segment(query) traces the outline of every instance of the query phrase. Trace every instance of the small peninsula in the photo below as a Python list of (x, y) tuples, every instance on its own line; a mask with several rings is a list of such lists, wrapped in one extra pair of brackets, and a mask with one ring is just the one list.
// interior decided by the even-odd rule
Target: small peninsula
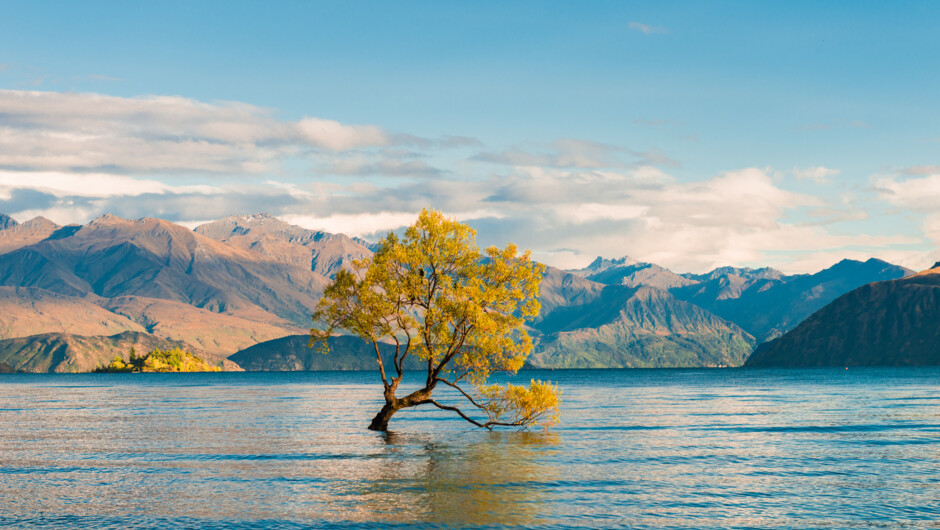
[(133, 372), (208, 372), (221, 371), (221, 368), (209, 364), (202, 359), (177, 347), (169, 350), (155, 349), (143, 356), (138, 356), (133, 348), (132, 348), (127, 362), (120, 356), (116, 356), (107, 366), (95, 368), (94, 373)]

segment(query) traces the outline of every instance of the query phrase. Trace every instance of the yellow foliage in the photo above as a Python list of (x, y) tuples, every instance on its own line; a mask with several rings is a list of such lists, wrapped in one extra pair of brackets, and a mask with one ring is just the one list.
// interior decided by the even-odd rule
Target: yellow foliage
[(137, 356), (133, 347), (126, 363), (120, 355), (116, 356), (107, 367), (97, 369), (96, 371), (111, 372), (191, 372), (220, 371), (221, 368), (209, 365), (203, 360), (190, 353), (185, 351), (178, 347), (164, 351), (157, 348), (144, 356)]
[(531, 380), (529, 388), (519, 385), (508, 384), (504, 386), (496, 385), (491, 385), (480, 387), (480, 392), (485, 400), (483, 407), (492, 420), (517, 425), (538, 425), (546, 428), (559, 423), (560, 394), (556, 385), (538, 380)]

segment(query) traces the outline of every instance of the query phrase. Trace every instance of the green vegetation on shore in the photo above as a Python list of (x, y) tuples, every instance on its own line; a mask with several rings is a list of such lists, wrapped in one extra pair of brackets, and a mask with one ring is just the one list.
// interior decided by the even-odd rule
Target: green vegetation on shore
[(133, 347), (126, 362), (121, 356), (116, 356), (108, 366), (95, 368), (94, 372), (98, 373), (103, 372), (203, 372), (220, 371), (221, 368), (210, 365), (200, 358), (175, 346), (175, 348), (168, 350), (155, 349), (143, 356), (138, 356)]

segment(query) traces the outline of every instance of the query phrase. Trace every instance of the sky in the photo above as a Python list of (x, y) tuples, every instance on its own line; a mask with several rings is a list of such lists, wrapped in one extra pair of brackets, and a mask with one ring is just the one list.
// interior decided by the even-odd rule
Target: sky
[(412, 223), (422, 208), (436, 208), (475, 227), (480, 245), (516, 243), (545, 263), (566, 268), (582, 267), (598, 256), (654, 262), (678, 272), (703, 272), (718, 266), (772, 266), (789, 273), (814, 272), (841, 260), (875, 257), (920, 271), (940, 259), (940, 27), (940, 2), (521, 2), (3, 2), (0, 20), (0, 211), (21, 221), (41, 215), (61, 224), (83, 223), (108, 212), (127, 218), (160, 217), (192, 227), (224, 216), (266, 212), (298, 225), (373, 239)]

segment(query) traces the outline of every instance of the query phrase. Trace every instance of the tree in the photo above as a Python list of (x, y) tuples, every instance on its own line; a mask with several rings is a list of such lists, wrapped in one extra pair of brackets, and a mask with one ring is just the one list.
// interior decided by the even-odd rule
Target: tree
[[(401, 239), (391, 232), (381, 241), (374, 257), (354, 261), (350, 270), (338, 271), (312, 316), (321, 327), (311, 329), (311, 346), (318, 344), (325, 353), (329, 347), (328, 338), (338, 331), (348, 332), (373, 343), (384, 392), (385, 404), (369, 425), (370, 430), (386, 431), (390, 418), (402, 408), (429, 405), (453, 412), (478, 427), (549, 425), (557, 422), (559, 400), (556, 386), (533, 380), (528, 387), (513, 385), (486, 385), (486, 379), (495, 371), (517, 372), (532, 348), (532, 341), (523, 326), (525, 319), (536, 316), (540, 307), (537, 296), (544, 267), (532, 261), (528, 251), (520, 254), (512, 243), (501, 249), (492, 246), (481, 253), (476, 244), (474, 230), (435, 211), (424, 210)], [(428, 366), (425, 386), (401, 398), (395, 395), (403, 376), (403, 360), (412, 354)], [(475, 419), (456, 406), (439, 403), (431, 396), (439, 383), (452, 388), (487, 417), (484, 421)], [(395, 346), (390, 368), (386, 366), (378, 349), (381, 341)]]

